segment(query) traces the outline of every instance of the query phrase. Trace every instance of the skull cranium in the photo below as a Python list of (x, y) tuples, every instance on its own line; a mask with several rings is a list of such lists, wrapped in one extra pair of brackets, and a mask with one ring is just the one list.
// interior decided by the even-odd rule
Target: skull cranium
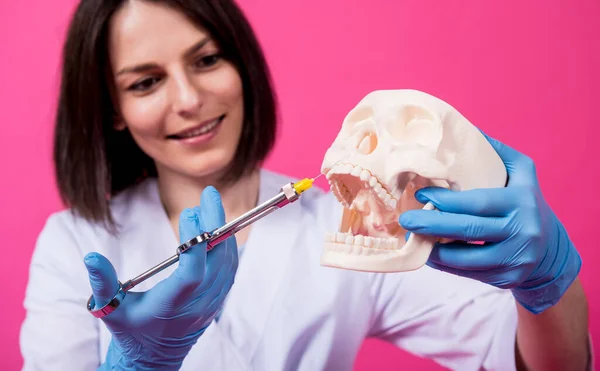
[(449, 104), (428, 94), (414, 90), (379, 90), (368, 94), (348, 113), (336, 138), (324, 157), (321, 170), (328, 178), (333, 192), (343, 207), (342, 220), (338, 231), (327, 234), (320, 265), (354, 270), (380, 272), (398, 272), (418, 269), (425, 264), (437, 238), (413, 233), (405, 243), (406, 231), (398, 224), (398, 217), (405, 211), (418, 208), (435, 209), (430, 202), (424, 206), (415, 199), (414, 195), (417, 190), (426, 186), (439, 186), (458, 191), (479, 188), (504, 187), (508, 176), (503, 162), (479, 130)]

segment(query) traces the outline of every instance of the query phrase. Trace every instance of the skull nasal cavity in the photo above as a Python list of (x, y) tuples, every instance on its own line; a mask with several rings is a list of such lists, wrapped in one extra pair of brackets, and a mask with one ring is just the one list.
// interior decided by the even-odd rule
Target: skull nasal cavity
[(364, 133), (361, 137), (358, 143), (359, 143), (357, 148), (360, 153), (365, 154), (369, 154), (373, 152), (377, 146), (377, 136), (373, 133)]

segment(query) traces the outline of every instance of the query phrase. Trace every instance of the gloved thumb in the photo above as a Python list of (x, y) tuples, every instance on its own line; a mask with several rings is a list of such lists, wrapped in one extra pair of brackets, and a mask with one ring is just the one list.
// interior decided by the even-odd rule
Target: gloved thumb
[(100, 254), (93, 252), (86, 255), (84, 259), (84, 262), (88, 271), (90, 283), (95, 302), (95, 308), (100, 308), (110, 301), (118, 291), (119, 285), (116, 272), (109, 260)]

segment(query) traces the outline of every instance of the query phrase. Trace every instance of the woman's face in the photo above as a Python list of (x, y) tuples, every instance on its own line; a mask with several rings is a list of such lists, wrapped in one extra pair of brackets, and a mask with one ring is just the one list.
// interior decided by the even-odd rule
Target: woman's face
[(141, 1), (129, 1), (114, 15), (110, 25), (109, 47), (117, 97), (122, 117), (115, 127), (120, 130), (126, 127), (143, 151), (155, 160), (160, 177), (175, 175), (195, 178), (216, 175), (232, 161), (240, 138), (243, 121), (243, 95), (241, 78), (233, 65), (221, 57), (218, 47), (209, 34), (191, 23), (184, 15), (161, 4), (153, 4)]

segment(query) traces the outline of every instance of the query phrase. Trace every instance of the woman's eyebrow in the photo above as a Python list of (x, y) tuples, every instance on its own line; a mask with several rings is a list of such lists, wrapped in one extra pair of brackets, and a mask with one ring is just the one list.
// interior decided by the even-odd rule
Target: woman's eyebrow
[(188, 48), (184, 55), (185, 58), (189, 58), (199, 50), (203, 48), (211, 39), (210, 37), (206, 37), (189, 48)]
[[(157, 65), (153, 63), (146, 63), (142, 64), (123, 68), (117, 72), (117, 76), (127, 73), (139, 73), (156, 68), (157, 68)], [(201, 49), (211, 40), (208, 36), (190, 47), (185, 52), (183, 57), (188, 58)]]
[(130, 67), (126, 67), (120, 70), (116, 75), (118, 76), (127, 73), (139, 73), (156, 68), (157, 68), (157, 65), (152, 63), (146, 63), (144, 64), (138, 65)]

